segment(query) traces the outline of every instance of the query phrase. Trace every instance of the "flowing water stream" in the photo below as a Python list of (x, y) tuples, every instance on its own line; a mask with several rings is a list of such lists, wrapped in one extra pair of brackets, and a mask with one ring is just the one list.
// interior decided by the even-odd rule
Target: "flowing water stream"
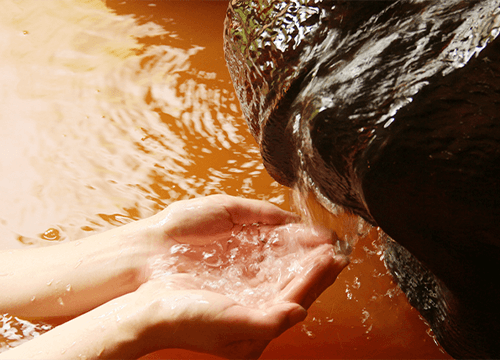
[[(73, 241), (153, 214), (176, 200), (220, 193), (267, 200), (285, 209), (290, 209), (291, 192), (273, 181), (264, 170), (257, 147), (246, 127), (225, 66), (222, 48), (222, 31), (227, 1), (196, 2), (192, 1), (3, 0), (0, 19), (0, 249), (50, 245), (58, 242)], [(379, 230), (359, 227), (359, 220), (346, 214), (329, 215), (310, 197), (302, 195), (312, 220), (334, 228), (341, 238), (351, 245), (341, 250), (352, 252), (350, 265), (310, 309), (308, 318), (271, 343), (262, 358), (448, 358), (434, 342), (430, 331), (391, 280), (383, 264)], [(21, 319), (11, 313), (0, 316), (0, 350), (5, 350), (57, 326), (58, 321)], [(210, 358), (204, 355), (178, 350), (164, 350), (144, 358)]]

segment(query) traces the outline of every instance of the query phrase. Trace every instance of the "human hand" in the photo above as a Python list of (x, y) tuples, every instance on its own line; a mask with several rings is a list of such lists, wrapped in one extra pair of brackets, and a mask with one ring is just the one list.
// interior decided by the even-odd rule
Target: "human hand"
[[(177, 203), (159, 214), (91, 237), (85, 241), (72, 242), (51, 247), (32, 249), (28, 252), (30, 269), (38, 269), (37, 276), (23, 276), (11, 280), (11, 289), (17, 290), (23, 312), (35, 316), (54, 314), (82, 315), (8, 352), (7, 358), (135, 358), (161, 348), (182, 348), (234, 358), (257, 357), (271, 340), (305, 317), (305, 309), (331, 284), (347, 262), (346, 258), (333, 255), (332, 232), (294, 224), (282, 225), (298, 218), (268, 203), (223, 196), (215, 196)], [(26, 263), (25, 251), (17, 253), (9, 252), (7, 267), (20, 261)], [(52, 259), (50, 267), (36, 266), (38, 259)], [(54, 286), (47, 286), (47, 279), (57, 279)], [(18, 286), (33, 278), (29, 286)], [(57, 287), (57, 283), (69, 285)], [(20, 294), (19, 289), (28, 289)]]
[(154, 217), (163, 235), (180, 243), (199, 245), (212, 243), (216, 241), (224, 241), (229, 237), (234, 227), (240, 225), (258, 223), (272, 225), (279, 225), (300, 220), (297, 215), (283, 210), (278, 207), (267, 202), (224, 195), (213, 195), (209, 196), (175, 202)]
[[(167, 251), (160, 251), (151, 259), (155, 269), (148, 269), (153, 272), (165, 272), (165, 264), (170, 274), (187, 272), (200, 274), (204, 269), (204, 275), (216, 276), (212, 283), (217, 284), (217, 277), (225, 277), (220, 272), (214, 275), (214, 267), (225, 268), (226, 273), (232, 272), (247, 278), (247, 285), (254, 286), (257, 280), (252, 277), (255, 273), (257, 263), (261, 263), (260, 257), (264, 257), (269, 268), (260, 272), (261, 277), (265, 272), (281, 275), (281, 282), (290, 280), (277, 271), (277, 264), (268, 265), (272, 258), (281, 261), (289, 256), (300, 258), (298, 251), (300, 247), (312, 247), (324, 244), (331, 244), (336, 240), (336, 234), (326, 228), (315, 228), (297, 224), (282, 225), (300, 220), (298, 215), (283, 210), (267, 202), (223, 195), (214, 195), (188, 200), (175, 202), (156, 216), (156, 222), (162, 238), (161, 242), (167, 242)], [(262, 239), (268, 238), (270, 247), (262, 243), (249, 241), (234, 234), (244, 234)], [(262, 248), (268, 249), (268, 254), (262, 254)], [(204, 284), (206, 289), (210, 286), (207, 279)], [(277, 248), (282, 253), (278, 256), (276, 252)], [(297, 274), (288, 273), (289, 278)], [(242, 231), (243, 226), (247, 226), (246, 230)], [(248, 257), (249, 252), (254, 257)]]
[(334, 256), (330, 232), (294, 224), (285, 226), (250, 226), (234, 229), (227, 235), (228, 243), (223, 246), (218, 242), (200, 245), (183, 245), (174, 254), (177, 259), (165, 258), (164, 267), (154, 274), (152, 279), (136, 291), (144, 302), (143, 306), (149, 309), (146, 317), (149, 322), (145, 335), (150, 346), (155, 350), (167, 347), (177, 347), (232, 358), (257, 358), (272, 339), (305, 318), (306, 310), (324, 290), (333, 283), (339, 273), (349, 262), (344, 256)]

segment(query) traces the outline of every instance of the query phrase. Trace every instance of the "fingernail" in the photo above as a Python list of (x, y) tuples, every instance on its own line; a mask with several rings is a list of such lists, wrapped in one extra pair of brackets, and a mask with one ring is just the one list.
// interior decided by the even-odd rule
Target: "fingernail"
[(342, 269), (346, 267), (350, 263), (350, 259), (346, 256), (342, 255), (335, 255), (334, 258), (335, 262), (340, 265)]
[(307, 316), (307, 312), (301, 305), (290, 312), (288, 319), (291, 327), (304, 320)]

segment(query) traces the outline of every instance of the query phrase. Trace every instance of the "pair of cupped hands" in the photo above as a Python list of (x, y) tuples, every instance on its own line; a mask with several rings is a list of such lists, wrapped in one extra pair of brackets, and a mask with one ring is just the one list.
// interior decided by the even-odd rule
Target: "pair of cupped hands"
[[(167, 253), (173, 245), (188, 244), (192, 247), (204, 247), (217, 243), (222, 244), (219, 251), (224, 251), (235, 230), (243, 224), (261, 224), (261, 235), (271, 231), (280, 238), (273, 246), (279, 247), (291, 240), (298, 243), (307, 250), (299, 260), (302, 270), (293, 276), (279, 278), (276, 283), (268, 285), (278, 289), (276, 296), (257, 307), (242, 305), (224, 294), (202, 289), (203, 274), (189, 274), (190, 264), (184, 264), (185, 272), (156, 277), (145, 274), (146, 281), (135, 291), (136, 297), (147, 304), (153, 326), (148, 326), (147, 340), (152, 349), (161, 349), (175, 337), (175, 347), (231, 358), (258, 358), (270, 341), (305, 318), (307, 310), (320, 294), (334, 282), (337, 276), (348, 263), (348, 259), (342, 255), (335, 255), (333, 248), (332, 232), (326, 229), (299, 224), (300, 217), (267, 202), (223, 195), (216, 195), (176, 202), (148, 220), (151, 237), (157, 242), (158, 252)], [(271, 277), (260, 274), (254, 279), (240, 279), (264, 284)], [(184, 259), (196, 267), (202, 259), (195, 256)], [(254, 273), (242, 273), (241, 277), (255, 277)], [(175, 323), (174, 332), (172, 335), (172, 323)], [(208, 276), (221, 276), (215, 273)], [(283, 269), (271, 269), (278, 272)]]

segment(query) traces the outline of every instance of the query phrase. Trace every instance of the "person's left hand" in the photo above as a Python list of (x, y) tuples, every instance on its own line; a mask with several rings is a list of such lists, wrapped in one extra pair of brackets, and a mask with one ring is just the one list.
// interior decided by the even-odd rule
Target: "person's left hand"
[[(149, 280), (136, 291), (142, 309), (148, 309), (143, 317), (147, 323), (144, 334), (153, 350), (175, 347), (233, 358), (257, 358), (270, 341), (306, 317), (306, 310), (323, 291), (333, 283), (337, 276), (348, 263), (348, 258), (333, 253), (332, 232), (297, 224), (282, 225), (299, 219), (294, 215), (266, 202), (220, 195), (176, 202), (171, 205), (154, 219), (165, 249), (164, 256), (181, 256), (174, 261), (182, 265), (171, 272)], [(259, 234), (265, 238), (272, 233), (276, 238), (266, 249), (271, 252), (276, 251), (276, 262), (257, 267), (257, 271), (245, 271), (250, 267), (248, 253), (258, 253), (265, 245), (258, 242), (240, 251), (234, 236), (244, 225), (254, 223), (265, 224), (258, 227)], [(204, 284), (226, 282), (230, 273), (239, 273), (239, 281), (249, 285), (250, 293), (252, 288), (269, 289), (273, 296), (262, 300), (258, 306), (237, 301), (220, 291), (208, 291)], [(216, 252), (216, 258), (225, 260), (221, 266), (199, 268), (207, 253), (207, 249)], [(294, 259), (300, 271), (289, 272), (290, 262), (281, 261), (300, 248), (303, 253)], [(188, 251), (179, 255), (172, 251), (174, 245), (187, 247)], [(286, 247), (293, 242), (299, 247)], [(259, 259), (263, 264), (267, 259)], [(255, 265), (254, 258), (249, 259)]]
[(257, 223), (271, 225), (279, 225), (298, 221), (300, 217), (290, 212), (285, 211), (276, 206), (264, 201), (248, 199), (224, 195), (214, 195), (175, 202), (153, 217), (162, 233), (162, 235), (179, 243), (198, 245), (208, 244), (218, 241), (224, 241), (230, 236), (233, 229), (239, 225)]

